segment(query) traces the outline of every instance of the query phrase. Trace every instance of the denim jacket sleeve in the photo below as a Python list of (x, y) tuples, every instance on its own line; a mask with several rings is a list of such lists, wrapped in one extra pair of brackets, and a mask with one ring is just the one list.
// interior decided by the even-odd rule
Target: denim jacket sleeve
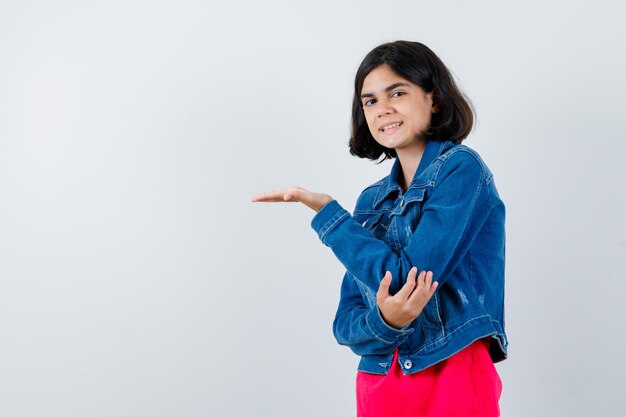
[(376, 238), (334, 200), (326, 204), (314, 217), (311, 224), (324, 244), (329, 246), (346, 269), (376, 293), (380, 282), (386, 271), (390, 271), (393, 277), (392, 288), (400, 288), (412, 266), (416, 266), (421, 270), (431, 270), (436, 281), (443, 285), (464, 255), (492, 209), (489, 186), (492, 178), (490, 173), (472, 153), (460, 151), (453, 154), (441, 164), (429, 197), (424, 203), (422, 217), (405, 247), (397, 254), (383, 241)]
[(396, 329), (391, 327), (384, 321), (376, 304), (367, 306), (354, 278), (349, 272), (345, 272), (341, 289), (341, 296), (333, 324), (333, 332), (338, 344), (349, 346), (356, 355), (377, 354), (391, 354), (395, 348), (401, 344), (414, 330), (410, 328)]

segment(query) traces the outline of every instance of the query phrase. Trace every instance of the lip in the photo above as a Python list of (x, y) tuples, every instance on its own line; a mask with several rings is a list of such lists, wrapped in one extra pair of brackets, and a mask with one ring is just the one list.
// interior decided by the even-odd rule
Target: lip
[[(381, 134), (390, 134), (395, 132), (403, 126), (403, 122), (401, 121), (396, 121), (392, 122), (389, 122), (384, 124), (378, 129)], [(400, 125), (395, 127), (391, 129), (383, 130), (384, 126), (387, 126), (395, 123), (400, 123)]]

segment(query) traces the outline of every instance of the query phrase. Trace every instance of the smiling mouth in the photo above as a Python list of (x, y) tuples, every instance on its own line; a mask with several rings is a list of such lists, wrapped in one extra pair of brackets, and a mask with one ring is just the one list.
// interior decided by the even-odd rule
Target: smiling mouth
[(404, 123), (402, 122), (397, 122), (393, 123), (386, 125), (379, 129), (379, 131), (384, 132), (398, 127), (402, 125)]

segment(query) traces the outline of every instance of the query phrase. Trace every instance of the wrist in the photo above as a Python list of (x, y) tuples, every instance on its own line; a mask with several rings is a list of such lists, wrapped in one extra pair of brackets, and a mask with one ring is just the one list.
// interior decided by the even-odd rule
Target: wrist
[(405, 326), (404, 324), (400, 323), (393, 319), (385, 315), (383, 311), (382, 311), (379, 306), (379, 312), (380, 316), (386, 324), (394, 329), (399, 330), (403, 329)]
[(324, 195), (317, 203), (316, 207), (314, 207), (314, 209), (317, 213), (318, 212), (326, 205), (331, 201), (334, 199), (332, 197), (328, 195)]

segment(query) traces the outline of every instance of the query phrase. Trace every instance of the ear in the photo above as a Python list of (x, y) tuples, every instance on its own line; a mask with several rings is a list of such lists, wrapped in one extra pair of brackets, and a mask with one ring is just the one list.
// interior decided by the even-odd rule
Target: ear
[(431, 112), (433, 113), (437, 113), (439, 110), (438, 105), (434, 103), (434, 90), (433, 92), (427, 93), (428, 102), (430, 103), (431, 107)]

